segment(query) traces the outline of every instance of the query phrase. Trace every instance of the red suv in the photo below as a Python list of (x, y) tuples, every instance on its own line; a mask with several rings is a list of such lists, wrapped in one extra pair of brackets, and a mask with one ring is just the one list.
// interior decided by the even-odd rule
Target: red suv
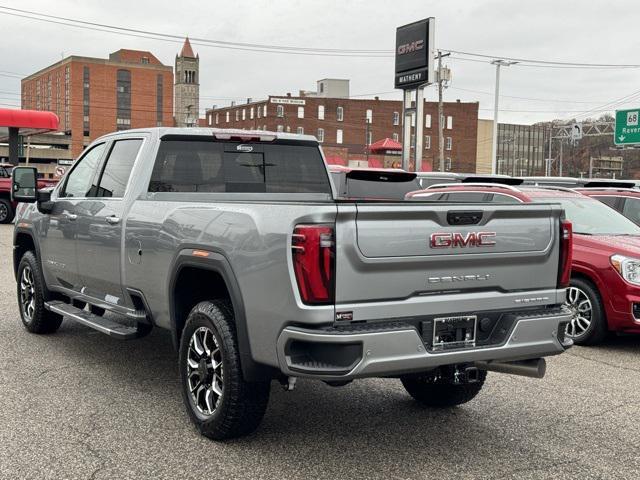
[(636, 224), (640, 225), (640, 190), (628, 188), (580, 188), (576, 190), (583, 194), (596, 199), (608, 205), (621, 213)]
[(444, 185), (409, 193), (406, 199), (414, 199), (454, 202), (469, 204), (480, 202), (518, 203), (536, 202), (559, 203), (564, 207), (566, 217), (573, 225), (573, 255), (571, 283), (567, 293), (567, 303), (577, 313), (567, 328), (566, 334), (578, 344), (596, 344), (604, 339), (608, 331), (631, 333), (640, 333), (640, 227), (603, 203), (574, 191), (562, 188), (523, 187), (489, 184), (458, 184), (450, 186)]

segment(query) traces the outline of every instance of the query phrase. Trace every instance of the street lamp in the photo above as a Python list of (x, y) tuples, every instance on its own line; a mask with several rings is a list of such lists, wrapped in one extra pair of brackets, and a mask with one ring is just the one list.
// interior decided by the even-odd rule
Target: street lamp
[(494, 112), (494, 118), (492, 142), (492, 174), (496, 174), (497, 162), (496, 163), (497, 155), (497, 146), (498, 124), (498, 115), (499, 93), (500, 67), (503, 66), (507, 67), (519, 62), (500, 59), (495, 60), (491, 61), (491, 64), (496, 65), (495, 99)]

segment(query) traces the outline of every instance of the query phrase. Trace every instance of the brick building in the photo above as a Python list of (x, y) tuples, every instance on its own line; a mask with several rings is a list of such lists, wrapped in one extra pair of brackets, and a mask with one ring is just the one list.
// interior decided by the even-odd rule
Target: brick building
[[(348, 98), (348, 85), (345, 92), (345, 80), (324, 79), (319, 81), (317, 92), (302, 92), (297, 96), (269, 96), (266, 100), (206, 110), (206, 125), (211, 127), (254, 129), (300, 133), (315, 135), (322, 144), (326, 155), (337, 156), (352, 162), (365, 160), (366, 146), (386, 137), (402, 142), (402, 102), (393, 100)], [(444, 106), (445, 163), (448, 170), (456, 171), (475, 172), (478, 122), (478, 103), (446, 102)], [(425, 131), (423, 163), (438, 166), (438, 130), (436, 102), (425, 102)], [(333, 86), (339, 87), (339, 95), (331, 95)]]
[(174, 85), (173, 68), (162, 64), (151, 52), (121, 49), (109, 55), (108, 59), (77, 56), (67, 57), (23, 79), (21, 83), (21, 104), (23, 109), (48, 110), (57, 114), (60, 120), (60, 131), (71, 136), (71, 153), (75, 158), (89, 142), (100, 136), (116, 130), (163, 125), (173, 125), (173, 89)]

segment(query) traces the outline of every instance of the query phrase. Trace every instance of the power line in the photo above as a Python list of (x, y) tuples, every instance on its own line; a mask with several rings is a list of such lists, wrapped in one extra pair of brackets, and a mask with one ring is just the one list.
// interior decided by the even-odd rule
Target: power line
[[(392, 58), (394, 54), (393, 50), (379, 49), (345, 49), (289, 46), (252, 43), (234, 42), (212, 39), (193, 37), (193, 43), (197, 45), (247, 51), (296, 55), (378, 58)], [(183, 38), (177, 35), (124, 27), (54, 15), (28, 10), (9, 7), (0, 5), (0, 14), (91, 30), (157, 40), (181, 43)], [(480, 62), (484, 63), (488, 59), (499, 58), (518, 62), (518, 66), (527, 67), (597, 69), (633, 69), (640, 68), (640, 64), (616, 64), (573, 62), (534, 59), (485, 54), (443, 48), (442, 51), (462, 56), (454, 56), (459, 60)]]
[[(176, 35), (139, 30), (72, 19), (34, 12), (24, 13), (13, 13), (16, 9), (0, 6), (0, 14), (5, 15), (78, 28), (87, 30), (98, 31), (140, 38), (150, 39), (175, 43), (182, 43), (184, 39)], [(300, 50), (304, 47), (293, 47), (271, 46), (267, 45), (254, 47), (237, 42), (226, 42), (218, 40), (194, 39), (190, 42), (195, 45), (235, 50), (240, 50), (256, 52), (310, 56), (352, 57), (373, 58), (388, 58), (394, 55), (377, 53), (375, 50), (370, 53), (351, 53), (359, 50), (317, 49)]]
[(640, 68), (640, 64), (603, 64), (593, 63), (571, 62), (567, 62), (543, 60), (539, 60), (505, 56), (501, 55), (492, 55), (454, 50), (450, 50), (442, 49), (451, 53), (468, 56), (489, 59), (494, 59), (498, 58), (506, 60), (515, 61), (521, 66), (526, 66), (522, 64), (533, 64), (554, 66), (586, 68)]

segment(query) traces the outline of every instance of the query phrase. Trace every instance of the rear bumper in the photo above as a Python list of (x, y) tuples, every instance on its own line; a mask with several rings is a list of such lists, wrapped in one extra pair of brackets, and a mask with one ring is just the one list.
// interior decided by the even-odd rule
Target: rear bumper
[(347, 380), (364, 377), (392, 376), (429, 370), (439, 366), (469, 362), (497, 360), (506, 361), (544, 357), (561, 353), (571, 346), (572, 342), (558, 334), (560, 324), (570, 321), (571, 313), (564, 308), (548, 316), (524, 316), (518, 319), (506, 341), (502, 345), (434, 352), (428, 351), (416, 327), (408, 324), (392, 323), (381, 325), (354, 326), (351, 330), (327, 329), (323, 330), (294, 327), (287, 327), (280, 334), (277, 347), (279, 366), (285, 375), (317, 378), (325, 380)]

